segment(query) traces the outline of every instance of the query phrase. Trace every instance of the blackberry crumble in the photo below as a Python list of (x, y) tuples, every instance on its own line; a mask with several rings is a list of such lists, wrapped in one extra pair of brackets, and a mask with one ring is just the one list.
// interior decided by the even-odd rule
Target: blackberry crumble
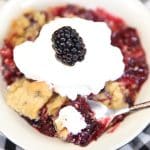
[[(118, 109), (127, 106), (132, 106), (141, 87), (146, 80), (148, 76), (148, 66), (146, 60), (145, 54), (139, 38), (138, 34), (136, 30), (132, 28), (127, 26), (124, 21), (119, 18), (113, 16), (103, 10), (99, 9), (93, 10), (89, 10), (78, 6), (72, 5), (67, 5), (50, 8), (45, 11), (33, 11), (27, 12), (21, 16), (13, 22), (8, 35), (5, 40), (4, 45), (0, 52), (2, 59), (2, 72), (5, 80), (10, 87), (7, 94), (8, 97), (7, 102), (9, 106), (10, 106), (23, 116), (31, 125), (42, 133), (48, 136), (54, 137), (58, 137), (65, 141), (73, 143), (81, 146), (85, 146), (94, 140), (96, 140), (101, 134), (105, 132), (105, 122), (100, 122), (96, 120), (92, 111), (87, 103), (83, 97), (79, 96), (75, 101), (70, 101), (67, 97), (62, 97), (45, 87), (48, 86), (44, 83), (39, 83), (26, 79), (23, 74), (19, 71), (14, 62), (13, 57), (13, 51), (15, 46), (27, 40), (35, 40), (39, 33), (42, 26), (48, 22), (56, 17), (62, 17), (77, 16), (86, 19), (94, 21), (99, 21), (106, 22), (112, 31), (112, 45), (119, 47), (123, 55), (124, 59), (125, 69), (124, 74), (120, 78), (115, 81), (107, 82), (104, 88), (97, 96), (92, 94), (88, 96), (96, 101), (100, 101), (109, 107), (113, 109)], [(82, 115), (85, 119), (87, 126), (86, 128), (82, 130), (79, 134), (75, 135), (69, 133), (67, 129), (55, 124), (55, 119), (58, 117), (60, 109), (70, 105), (77, 109)], [(111, 124), (114, 125), (120, 121), (122, 121), (125, 116), (118, 116), (115, 121)], [(39, 101), (38, 105), (35, 107), (32, 106), (36, 99)], [(83, 56), (84, 56), (86, 52), (83, 45), (80, 46), (83, 48)], [(26, 95), (20, 100), (20, 93)], [(71, 60), (71, 65), (73, 65), (78, 59), (77, 59), (72, 62)], [(58, 51), (58, 47), (53, 46), (56, 48), (56, 54)], [(66, 64), (70, 64), (70, 61)], [(85, 57), (81, 58), (80, 61)], [(28, 95), (27, 93), (31, 93)]]

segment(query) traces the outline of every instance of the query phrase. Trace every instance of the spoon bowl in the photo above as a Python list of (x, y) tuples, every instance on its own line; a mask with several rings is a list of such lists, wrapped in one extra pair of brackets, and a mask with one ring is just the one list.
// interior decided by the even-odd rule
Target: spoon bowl
[(116, 110), (115, 109), (111, 109), (106, 106), (102, 103), (98, 101), (88, 100), (87, 100), (89, 105), (94, 113), (95, 114), (95, 118), (99, 120), (107, 118), (110, 118), (108, 119), (109, 121), (107, 122), (107, 126), (109, 126), (109, 125), (113, 120), (116, 117), (120, 115), (126, 114), (128, 113), (132, 113), (143, 109), (148, 108), (150, 107), (150, 101), (144, 102), (145, 103), (141, 103), (131, 106), (133, 107), (128, 107)]

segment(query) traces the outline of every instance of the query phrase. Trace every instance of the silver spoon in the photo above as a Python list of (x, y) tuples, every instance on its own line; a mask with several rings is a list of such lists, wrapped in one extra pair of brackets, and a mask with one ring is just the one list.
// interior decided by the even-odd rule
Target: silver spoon
[(97, 120), (101, 120), (103, 118), (109, 118), (109, 122), (108, 125), (116, 116), (120, 115), (130, 113), (144, 109), (150, 107), (150, 101), (148, 101), (143, 103), (137, 104), (129, 108), (125, 108), (117, 110), (110, 109), (106, 106), (100, 102), (95, 101), (91, 100), (87, 100), (88, 103), (92, 110), (95, 114), (95, 116)]

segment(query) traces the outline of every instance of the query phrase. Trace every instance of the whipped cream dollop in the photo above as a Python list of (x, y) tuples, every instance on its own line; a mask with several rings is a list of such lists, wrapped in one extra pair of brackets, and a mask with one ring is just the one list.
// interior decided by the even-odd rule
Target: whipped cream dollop
[[(111, 45), (111, 31), (105, 23), (101, 22), (95, 22), (78, 18), (58, 18), (54, 20), (43, 26), (38, 38), (34, 41), (27, 41), (22, 44), (15, 47), (14, 52), (14, 60), (16, 64), (19, 69), (27, 78), (39, 81), (45, 81), (52, 88), (62, 96), (66, 96), (73, 100), (79, 95), (89, 95), (90, 93), (97, 94), (104, 86), (105, 82), (111, 80), (115, 80), (123, 74), (124, 68), (123, 57), (120, 50), (118, 48)], [(70, 26), (77, 31), (82, 38), (84, 43), (87, 50), (85, 58), (82, 62), (78, 62), (73, 66), (69, 66), (65, 65), (56, 59), (54, 50), (52, 46), (52, 41), (51, 39), (54, 32), (64, 26)]]
[(55, 121), (56, 124), (61, 124), (62, 127), (67, 128), (67, 130), (71, 133), (75, 135), (81, 132), (81, 130), (86, 128), (87, 125), (84, 118), (83, 117), (80, 112), (79, 112), (72, 106), (67, 106), (63, 108), (62, 108), (59, 113), (59, 115), (57, 119)]

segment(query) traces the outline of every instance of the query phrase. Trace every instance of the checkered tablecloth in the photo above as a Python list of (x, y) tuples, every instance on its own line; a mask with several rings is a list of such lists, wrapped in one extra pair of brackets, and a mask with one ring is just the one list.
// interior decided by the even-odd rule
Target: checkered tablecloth
[[(121, 148), (118, 150), (150, 150), (150, 125), (141, 133), (133, 140), (132, 141)], [(24, 150), (18, 146), (17, 146), (9, 140), (3, 136), (1, 134), (0, 137), (0, 150)]]
[[(150, 150), (150, 124), (147, 128), (134, 139), (132, 141), (121, 148), (118, 150)], [(24, 150), (18, 146), (17, 146), (5, 137), (5, 136), (0, 133), (0, 150)], [(150, 9), (150, 0), (141, 0), (146, 6), (147, 7)], [(1, 3), (2, 0), (0, 0)]]

